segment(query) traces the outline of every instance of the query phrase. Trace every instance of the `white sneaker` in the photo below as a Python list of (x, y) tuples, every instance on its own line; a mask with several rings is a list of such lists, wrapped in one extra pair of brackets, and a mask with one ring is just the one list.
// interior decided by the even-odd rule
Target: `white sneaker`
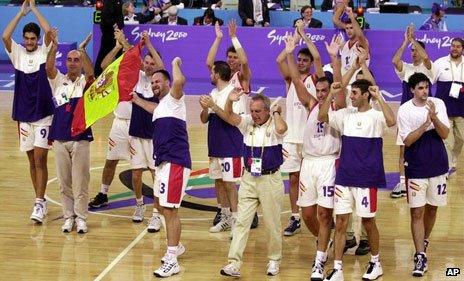
[(136, 204), (134, 209), (134, 213), (132, 217), (132, 221), (138, 223), (142, 222), (144, 218), (144, 215), (146, 208), (145, 204)]
[(323, 279), (324, 267), (324, 263), (316, 262), (313, 263), (312, 271), (310, 279), (312, 281), (322, 281)]
[(375, 280), (382, 275), (383, 275), (383, 271), (380, 262), (369, 262), (367, 270), (364, 274), (362, 278), (364, 280)]
[(48, 213), (48, 204), (46, 200), (44, 198), (43, 205), (43, 211), (44, 215), (47, 215)]
[[(185, 246), (183, 246), (180, 242), (177, 247), (176, 257), (178, 257), (185, 253), (186, 249)], [(161, 258), (161, 262), (164, 263), (168, 260), (168, 253), (164, 253), (166, 254)]]
[(148, 229), (146, 230), (150, 233), (154, 233), (159, 231), (161, 227), (161, 219), (159, 213), (153, 213), (153, 215), (150, 219), (148, 225)]
[(341, 269), (333, 269), (327, 276), (324, 280), (325, 281), (344, 281), (343, 270)]
[(64, 233), (68, 233), (72, 231), (74, 224), (74, 218), (70, 217), (72, 218), (69, 218), (65, 219), (65, 221), (61, 228), (62, 232)]
[(231, 217), (226, 217), (222, 218), (220, 222), (214, 226), (212, 226), (209, 230), (209, 232), (214, 233), (216, 233), (230, 230), (235, 220), (230, 216)]
[(233, 264), (234, 263), (229, 263), (221, 269), (220, 274), (225, 276), (240, 277), (240, 269)]
[(271, 276), (275, 276), (275, 275), (279, 274), (280, 270), (280, 261), (270, 260), (267, 265), (267, 275)]
[(403, 197), (407, 195), (406, 188), (404, 183), (398, 183), (395, 187), (390, 194), (390, 197), (393, 198), (399, 198)]
[(30, 217), (30, 219), (38, 223), (42, 223), (44, 218), (44, 210), (43, 203), (35, 203), (34, 206), (33, 211)]
[(88, 232), (88, 229), (86, 224), (86, 220), (83, 219), (78, 217), (78, 218), (75, 219), (77, 232), (80, 234), (84, 234)]
[(179, 273), (180, 271), (180, 267), (176, 259), (171, 259), (173, 260), (169, 260), (162, 264), (158, 269), (154, 271), (154, 275), (157, 277), (168, 277)]

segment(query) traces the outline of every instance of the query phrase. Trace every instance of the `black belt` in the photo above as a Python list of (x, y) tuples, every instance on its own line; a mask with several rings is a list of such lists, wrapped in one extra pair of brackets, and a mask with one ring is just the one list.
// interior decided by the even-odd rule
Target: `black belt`
[[(276, 173), (278, 170), (279, 172), (279, 168), (275, 168), (277, 169), (267, 170), (265, 170), (261, 172), (261, 175), (268, 175)], [(245, 170), (249, 172), (250, 173), (251, 173), (251, 169), (249, 167), (245, 167)]]

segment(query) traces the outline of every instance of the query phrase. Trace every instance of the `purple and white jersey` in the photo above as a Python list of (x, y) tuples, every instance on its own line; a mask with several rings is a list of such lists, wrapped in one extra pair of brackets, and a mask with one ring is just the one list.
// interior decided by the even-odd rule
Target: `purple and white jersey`
[[(286, 99), (286, 116), (285, 118), (288, 128), (287, 132), (284, 138), (284, 142), (292, 143), (296, 143), (300, 144), (303, 143), (303, 131), (302, 129), (305, 125), (306, 121), (308, 117), (308, 111), (298, 98), (295, 87), (292, 82), (289, 86)], [(309, 93), (316, 98), (316, 90), (315, 86), (317, 77), (314, 75), (308, 75), (303, 82)]]
[[(340, 140), (340, 133), (326, 123), (318, 121), (318, 116), (320, 105), (318, 102), (310, 112), (303, 130), (303, 154), (304, 158), (321, 157), (334, 158), (332, 159), (338, 158), (340, 150), (341, 141)], [(331, 107), (328, 111), (332, 111)]]
[[(228, 157), (241, 157), (243, 153), (243, 135), (237, 127), (231, 125), (223, 120), (211, 110), (209, 110), (208, 125), (208, 156), (221, 158)], [(224, 109), (229, 95), (234, 89), (234, 85), (230, 84), (220, 91), (216, 88), (211, 91), (211, 97), (218, 107)], [(244, 103), (240, 101), (233, 103), (233, 112), (242, 116), (245, 112)], [(243, 95), (242, 95), (241, 99), (247, 98)]]
[(15, 69), (15, 84), (12, 115), (13, 120), (21, 122), (28, 122), (43, 126), (49, 126), (52, 120), (52, 116), (54, 109), (52, 99), (52, 92), (46, 75), (45, 66), (47, 56), (51, 43), (48, 47), (43, 44), (39, 46), (37, 50), (29, 52), (22, 46), (11, 40), (11, 52), (6, 51)]
[(68, 79), (67, 75), (63, 74), (58, 71), (57, 76), (53, 79), (49, 79), (49, 82), (52, 89), (53, 95), (57, 105), (54, 110), (53, 120), (50, 129), (49, 136), (49, 140), (70, 141), (78, 141), (83, 140), (92, 141), (93, 139), (92, 131), (90, 127), (77, 136), (71, 138), (71, 128), (74, 111), (86, 88), (87, 82), (85, 77), (82, 73), (74, 82)]
[(281, 135), (276, 132), (274, 119), (270, 117), (267, 122), (259, 126), (255, 125), (250, 114), (242, 115), (240, 124), (237, 126), (243, 134), (245, 147), (243, 155), (246, 169), (247, 167), (248, 171), (251, 167), (251, 158), (262, 158), (262, 171), (271, 171), (279, 168), (283, 162), (282, 147), (283, 135)]
[(436, 72), (435, 80), (437, 85), (435, 97), (442, 99), (446, 105), (447, 113), (449, 117), (464, 117), (464, 94), (462, 91), (457, 98), (450, 96), (450, 92), (453, 82), (459, 83), (464, 88), (464, 55), (461, 59), (461, 63), (457, 65), (451, 61), (450, 55), (437, 59), (434, 63), (434, 65)]
[[(146, 139), (152, 139), (153, 133), (152, 114), (148, 112), (136, 104), (132, 104), (131, 119), (129, 127), (129, 135), (135, 137)], [(158, 101), (154, 96), (153, 92), (151, 88), (151, 77), (145, 75), (145, 72), (139, 70), (139, 79), (133, 90), (138, 94), (140, 98), (152, 102), (156, 102)]]
[(335, 184), (344, 186), (357, 187), (368, 187), (385, 188), (386, 184), (383, 161), (383, 141), (382, 137), (386, 126), (386, 121), (382, 112), (371, 108), (370, 110), (364, 112), (360, 112), (355, 108), (347, 108), (329, 112), (329, 125), (341, 133), (342, 142), (339, 166), (336, 177)]
[[(447, 154), (443, 140), (436, 131), (433, 122), (423, 135), (410, 146), (405, 146), (405, 174), (407, 178), (430, 178), (445, 174), (448, 170), (448, 159)], [(413, 104), (413, 99), (400, 106), (397, 117), (399, 134), (403, 142), (410, 133), (416, 130), (426, 122), (428, 115), (428, 110), (426, 106), (419, 107)], [(427, 100), (434, 102), (438, 118), (446, 127), (450, 127), (445, 105), (441, 99), (430, 97)]]
[(188, 136), (186, 126), (186, 113), (185, 98), (183, 95), (180, 99), (176, 99), (169, 93), (161, 99), (160, 102), (153, 112), (153, 124), (156, 129), (153, 133), (153, 154), (155, 162), (155, 166), (159, 166), (161, 163), (166, 162), (174, 163), (187, 168), (191, 169), (191, 161), (189, 147)]
[[(400, 80), (402, 81), (402, 93), (401, 104), (403, 104), (411, 99), (413, 95), (408, 85), (409, 77), (415, 73), (422, 73), (426, 75), (433, 84), (435, 78), (433, 63), (431, 69), (427, 69), (423, 63), (416, 66), (414, 64), (410, 63), (403, 62), (403, 67), (401, 72), (395, 68), (395, 72)], [(431, 90), (431, 86), (429, 89), (429, 96), (432, 96)]]

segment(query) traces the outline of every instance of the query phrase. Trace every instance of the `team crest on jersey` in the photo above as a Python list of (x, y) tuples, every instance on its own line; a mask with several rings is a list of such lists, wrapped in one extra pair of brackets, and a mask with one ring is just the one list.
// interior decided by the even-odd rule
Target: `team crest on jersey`
[(360, 127), (362, 123), (360, 121), (359, 123), (358, 121), (357, 126)]
[(88, 91), (89, 91), (88, 96), (91, 101), (93, 101), (101, 99), (105, 97), (112, 91), (113, 85), (113, 77), (114, 73), (113, 71), (109, 71), (102, 74), (94, 84), (90, 87)]

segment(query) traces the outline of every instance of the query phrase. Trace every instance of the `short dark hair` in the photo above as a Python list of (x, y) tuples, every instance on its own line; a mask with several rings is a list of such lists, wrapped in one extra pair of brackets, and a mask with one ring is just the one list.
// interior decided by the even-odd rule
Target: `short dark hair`
[(252, 95), (251, 101), (252, 99), (252, 102), (259, 100), (263, 102), (264, 106), (267, 110), (270, 110), (270, 107), (271, 103), (269, 97), (266, 96), (262, 94), (257, 94), (253, 96)]
[(158, 69), (160, 70), (156, 70), (153, 74), (153, 75), (157, 73), (163, 74), (162, 75), (163, 77), (170, 82), (171, 82), (171, 77), (169, 73), (169, 72), (164, 69)]
[(305, 47), (305, 48), (300, 49), (297, 54), (297, 55), (301, 54), (309, 57), (312, 63), (314, 60), (314, 59), (309, 49)]
[(311, 9), (313, 8), (309, 5), (306, 5), (302, 7), (300, 11), (301, 14), (303, 14), (308, 8)]
[[(363, 75), (364, 74), (362, 70), (363, 69), (359, 70), (356, 74), (357, 75)], [(372, 70), (368, 69), (369, 71), (369, 72), (373, 78), (375, 78), (373, 73)]]
[(209, 7), (210, 8), (208, 8), (204, 11), (204, 15), (202, 16), (210, 18), (215, 18), (215, 14), (213, 9)]
[(462, 38), (456, 37), (452, 39), (451, 42), (456, 42), (456, 41), (460, 43), (463, 48), (464, 46), (464, 40)]
[(226, 52), (226, 54), (227, 56), (229, 52), (236, 53), (236, 48), (235, 50), (234, 46), (230, 46), (230, 48), (229, 46)]
[(231, 70), (229, 65), (224, 61), (215, 61), (213, 70), (215, 74), (216, 73), (219, 74), (220, 79), (224, 81), (229, 81), (231, 77)]
[(40, 37), (40, 33), (41, 31), (40, 26), (33, 22), (31, 22), (27, 24), (23, 27), (23, 35), (24, 37), (26, 32), (30, 32), (34, 33), (37, 37), (38, 38)]
[(316, 85), (318, 83), (327, 82), (329, 85), (329, 87), (332, 83), (332, 81), (328, 78), (325, 76), (321, 76), (323, 77), (318, 77), (316, 81)]
[(368, 100), (370, 100), (371, 96), (368, 89), (369, 89), (370, 86), (374, 86), (373, 85), (369, 80), (363, 79), (358, 79), (352, 83), (351, 88), (356, 88), (360, 89), (361, 93), (369, 93)]
[[(148, 56), (152, 58), (153, 60), (154, 58), (150, 52), (148, 52), (144, 57)], [(157, 50), (155, 50), (159, 57), (162, 58), (162, 57), (159, 51)]]
[(421, 41), (416, 40), (416, 41), (425, 51), (425, 43)]
[(423, 73), (419, 72), (417, 72), (410, 76), (408, 80), (408, 87), (412, 89), (414, 89), (418, 83), (419, 84), (421, 82), (427, 82), (430, 87), (430, 85), (431, 83), (429, 78)]

